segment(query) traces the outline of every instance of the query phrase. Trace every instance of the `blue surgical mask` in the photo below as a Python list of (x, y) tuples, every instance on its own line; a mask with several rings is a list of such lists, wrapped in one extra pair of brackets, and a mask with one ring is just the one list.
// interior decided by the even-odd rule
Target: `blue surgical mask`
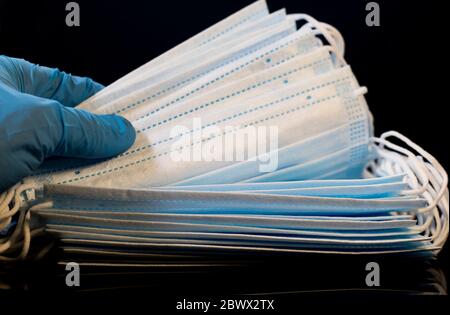
[[(260, 241), (261, 245), (275, 248), (282, 247), (312, 248), (326, 250), (333, 246), (335, 251), (348, 252), (361, 247), (365, 250), (387, 251), (402, 250), (432, 249), (429, 243), (430, 238), (417, 236), (415, 229), (416, 223), (411, 216), (367, 215), (367, 209), (382, 209), (376, 200), (367, 203), (362, 199), (354, 198), (345, 202), (346, 207), (356, 202), (363, 201), (353, 216), (339, 216), (339, 214), (349, 215), (348, 210), (333, 211), (328, 215), (308, 215), (309, 210), (297, 212), (293, 215), (280, 215), (283, 211), (277, 211), (271, 215), (263, 210), (255, 214), (251, 209), (259, 198), (264, 199), (257, 205), (268, 211), (276, 198), (278, 209), (283, 209), (283, 203), (291, 199), (291, 196), (280, 196), (273, 198), (264, 193), (255, 194), (248, 192), (242, 196), (234, 194), (232, 199), (241, 198), (238, 207), (250, 205), (240, 214), (229, 214), (233, 206), (227, 201), (222, 208), (214, 209), (215, 214), (208, 213), (204, 203), (214, 199), (214, 205), (220, 205), (223, 195), (208, 192), (198, 195), (192, 192), (180, 191), (169, 194), (159, 191), (114, 191), (115, 201), (111, 200), (111, 191), (107, 189), (90, 189), (57, 185), (49, 188), (44, 192), (48, 200), (53, 200), (51, 205), (41, 209), (37, 207), (33, 210), (47, 221), (50, 228), (68, 244), (99, 242), (136, 242), (145, 247), (147, 243), (184, 245), (182, 244), (196, 244), (205, 246), (222, 244), (248, 246)], [(402, 207), (409, 205), (411, 209), (420, 207), (422, 201), (413, 198), (408, 200), (401, 200)], [(296, 198), (296, 208), (300, 210), (299, 204), (305, 204), (310, 209), (311, 199)], [(177, 204), (178, 197), (183, 207), (191, 212), (182, 215), (180, 206), (166, 208), (166, 204)], [(393, 198), (385, 198), (381, 204), (390, 204), (391, 209), (395, 209), (395, 204), (400, 204)], [(190, 209), (189, 204), (195, 198), (197, 207)], [(320, 208), (323, 212), (327, 206), (322, 200)], [(379, 184), (367, 182), (364, 186), (379, 186)], [(164, 209), (164, 213), (152, 213), (157, 209)], [(333, 208), (338, 204), (335, 200), (331, 203)], [(356, 213), (365, 215), (360, 217)]]

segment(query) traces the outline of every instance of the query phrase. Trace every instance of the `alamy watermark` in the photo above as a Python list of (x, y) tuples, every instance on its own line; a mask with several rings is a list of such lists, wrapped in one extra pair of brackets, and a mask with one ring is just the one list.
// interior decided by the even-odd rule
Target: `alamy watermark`
[(65, 10), (69, 12), (66, 16), (65, 22), (67, 26), (71, 27), (76, 26), (80, 26), (80, 7), (78, 3), (76, 2), (70, 2), (66, 4)]
[(205, 162), (216, 161), (255, 161), (259, 163), (259, 172), (272, 172), (278, 168), (278, 126), (219, 126), (215, 125), (203, 126), (201, 118), (194, 118), (192, 121), (192, 126), (178, 125), (172, 128), (170, 132), (170, 137), (175, 140), (171, 147), (170, 157), (174, 162), (189, 161), (201, 161)]
[(68, 287), (75, 287), (73, 286), (79, 287), (80, 285), (80, 267), (78, 263), (74, 262), (70, 262), (66, 264), (65, 269), (68, 272), (65, 278), (65, 282)]
[(374, 262), (370, 262), (366, 264), (365, 270), (370, 272), (366, 274), (365, 282), (368, 287), (379, 287), (380, 285), (380, 267), (378, 263)]
[(365, 9), (369, 12), (366, 16), (365, 21), (366, 25), (370, 27), (376, 26), (380, 26), (380, 7), (378, 3), (376, 2), (369, 2), (368, 4), (367, 2)]

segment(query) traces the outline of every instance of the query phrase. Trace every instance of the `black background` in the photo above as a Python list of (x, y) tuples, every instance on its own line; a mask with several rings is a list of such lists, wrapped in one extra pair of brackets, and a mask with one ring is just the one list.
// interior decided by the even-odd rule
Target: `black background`
[[(442, 1), (378, 1), (381, 11), (381, 27), (368, 27), (365, 23), (367, 1), (361, 0), (344, 1), (322, 0), (268, 0), (270, 12), (286, 6), (288, 13), (307, 13), (319, 20), (333, 25), (343, 34), (346, 44), (346, 59), (351, 66), (361, 84), (368, 87), (367, 100), (375, 118), (376, 134), (393, 129), (405, 134), (431, 153), (448, 169), (448, 77), (448, 49), (445, 44), (448, 39), (445, 11), (441, 6)], [(106, 85), (200, 31), (252, 2), (248, 0), (135, 1), (95, 1), (79, 0), (81, 11), (81, 27), (67, 27), (65, 23), (67, 1), (45, 0), (38, 1), (0, 0), (0, 54), (23, 58), (39, 64), (58, 68), (79, 75), (88, 76)], [(440, 257), (442, 268), (447, 271), (448, 245)]]

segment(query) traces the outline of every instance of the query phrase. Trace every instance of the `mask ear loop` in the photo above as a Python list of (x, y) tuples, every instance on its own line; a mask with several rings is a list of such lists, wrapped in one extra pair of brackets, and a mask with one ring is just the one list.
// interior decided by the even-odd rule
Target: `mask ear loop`
[[(335, 48), (335, 51), (339, 52), (340, 57), (343, 58), (343, 50), (340, 50), (344, 47), (343, 43), (337, 43), (336, 38), (343, 41), (342, 36), (337, 35), (338, 31), (330, 25), (322, 23), (318, 21), (312, 17), (306, 14), (287, 14), (288, 19), (296, 20), (294, 21), (298, 22), (303, 20), (308, 22), (300, 28), (300, 30), (307, 29), (312, 31), (316, 34), (322, 34), (332, 47)], [(334, 39), (333, 35), (336, 37)]]
[(343, 37), (339, 30), (335, 28), (335, 27), (329, 24), (322, 22), (320, 23), (334, 39), (337, 45), (338, 51), (342, 52), (341, 53), (343, 57), (345, 53), (345, 42)]
[(336, 28), (329, 24), (322, 22), (314, 21), (316, 22), (311, 21), (304, 25), (306, 26), (307, 25), (310, 29), (311, 31), (315, 31), (317, 35), (318, 34), (322, 34), (325, 36), (328, 41), (330, 41), (330, 37), (332, 38), (338, 51), (340, 52), (341, 56), (344, 56), (345, 52), (345, 43), (344, 39), (342, 35)]
[[(379, 138), (373, 137), (372, 141), (381, 146), (376, 149), (378, 155), (383, 158), (385, 163), (384, 168), (387, 169), (388, 173), (397, 173), (392, 167), (401, 167), (410, 177), (410, 179), (412, 190), (403, 191), (402, 194), (409, 195), (419, 195), (425, 192), (429, 184), (428, 175), (414, 154), (406, 149), (392, 143), (381, 137)], [(393, 151), (388, 151), (384, 148), (387, 147)], [(397, 153), (395, 151), (403, 154), (403, 157)], [(417, 183), (417, 179), (423, 184)]]
[[(377, 161), (374, 160), (368, 165), (376, 177), (377, 176), (388, 176), (394, 174), (405, 174), (404, 181), (411, 187), (420, 187), (420, 185), (416, 175), (411, 168), (405, 161), (398, 153), (390, 151), (384, 149), (384, 142), (380, 140), (379, 142), (377, 138), (373, 138), (372, 141), (378, 143), (379, 147), (378, 146), (374, 146), (376, 153)], [(419, 195), (421, 191), (425, 191), (425, 189), (420, 190), (416, 189), (415, 190), (403, 191), (402, 190), (401, 194), (406, 195)], [(422, 225), (422, 219), (419, 215), (418, 220), (418, 224)], [(409, 214), (406, 212), (398, 211), (400, 212), (395, 212), (395, 214)]]
[[(385, 139), (389, 137), (395, 137), (402, 141), (417, 152), (424, 158), (429, 161), (431, 166), (435, 168), (436, 172), (441, 175), (442, 181), (441, 187), (440, 187), (438, 195), (436, 197), (436, 202), (441, 199), (446, 192), (448, 183), (448, 176), (445, 170), (442, 166), (434, 157), (419, 146), (406, 137), (395, 131), (389, 131), (381, 134), (381, 139)], [(421, 159), (422, 164), (424, 164), (423, 160)], [(416, 159), (418, 158), (414, 156)]]
[[(393, 144), (385, 139), (378, 139), (383, 146), (381, 150), (379, 150), (379, 155), (384, 158), (385, 163), (384, 167), (387, 169), (387, 173), (392, 174), (403, 172), (407, 174), (407, 178), (410, 180), (408, 184), (414, 189), (401, 192), (404, 195), (415, 195), (424, 197), (430, 205), (433, 203), (434, 199), (427, 190), (431, 188), (429, 184), (429, 175), (424, 166), (423, 160), (416, 157), (410, 152), (405, 149)], [(433, 218), (429, 215), (424, 218), (424, 213), (429, 211), (431, 209), (425, 210), (421, 209), (416, 212), (417, 218), (421, 231), (426, 231), (426, 235), (430, 234), (428, 230), (433, 222)], [(385, 146), (400, 152), (407, 156), (407, 159), (394, 152), (387, 153), (383, 150)], [(419, 181), (424, 183), (421, 188), (414, 188), (417, 187), (421, 187)], [(420, 177), (418, 182), (416, 177)], [(387, 162), (391, 160), (391, 164)]]
[[(408, 178), (410, 179), (409, 183), (410, 187), (418, 187), (419, 185), (416, 176), (418, 174), (413, 172), (414, 165), (408, 165), (407, 160), (411, 161), (412, 153), (387, 141), (388, 140), (374, 138), (373, 141), (378, 142), (380, 145), (378, 152), (379, 157), (383, 158), (383, 163), (379, 166), (384, 168), (387, 174), (406, 173)], [(428, 229), (432, 222), (432, 217), (427, 216), (424, 223), (422, 214), (416, 213), (417, 220), (420, 228), (416, 229), (420, 232), (425, 232), (426, 235), (429, 235)], [(409, 193), (410, 194), (419, 195), (418, 193), (425, 194), (425, 185), (420, 189), (415, 189)], [(397, 153), (384, 149), (385, 146), (400, 151), (408, 157), (408, 159), (406, 159)], [(433, 201), (428, 194), (424, 195), (429, 203)], [(425, 183), (428, 183), (428, 176), (426, 176), (420, 180)], [(408, 194), (407, 190), (402, 193), (404, 194)]]
[[(13, 216), (20, 213), (13, 231), (10, 235), (0, 239), (0, 261), (14, 261), (24, 259), (27, 255), (29, 251), (31, 241), (30, 214), (28, 207), (24, 207), (23, 193), (31, 189), (36, 189), (34, 185), (17, 184), (2, 195), (0, 206), (0, 222), (4, 222), (2, 226), (6, 223), (7, 227), (12, 221)], [(1, 255), (16, 248), (19, 243), (23, 246), (17, 257), (9, 257)]]
[[(429, 209), (425, 208), (424, 213), (431, 210), (434, 219), (427, 227), (427, 233), (432, 236), (433, 242), (440, 244), (444, 244), (448, 234), (449, 229), (448, 216), (449, 210), (448, 193), (448, 189), (445, 189), (445, 192), (441, 199), (437, 199), (438, 197), (438, 191), (436, 188), (441, 186), (440, 184), (444, 179), (438, 171), (429, 163), (425, 163), (425, 166), (428, 170), (430, 174), (430, 180), (431, 184), (427, 192), (427, 199), (431, 199)], [(427, 219), (432, 219), (432, 217), (428, 215)]]
[[(385, 132), (380, 138), (372, 138), (373, 142), (379, 144), (376, 148), (378, 154), (381, 160), (378, 164), (370, 163), (375, 170), (378, 167), (383, 168), (389, 175), (402, 170), (406, 172), (407, 176), (411, 176), (409, 183), (413, 189), (410, 193), (404, 190), (403, 194), (418, 194), (427, 200), (429, 206), (416, 210), (416, 215), (418, 222), (417, 230), (430, 237), (434, 246), (441, 247), (447, 238), (449, 230), (449, 216), (448, 191), (447, 187), (448, 181), (448, 177), (446, 172), (437, 160), (427, 152), (404, 136), (394, 131)], [(413, 153), (386, 140), (389, 137), (395, 137), (402, 141), (415, 151), (421, 155), (416, 157)], [(416, 188), (421, 182), (422, 184), (421, 188)], [(418, 177), (415, 182), (414, 176)], [(391, 151), (384, 148), (388, 147)], [(428, 162), (424, 161), (425, 158)]]

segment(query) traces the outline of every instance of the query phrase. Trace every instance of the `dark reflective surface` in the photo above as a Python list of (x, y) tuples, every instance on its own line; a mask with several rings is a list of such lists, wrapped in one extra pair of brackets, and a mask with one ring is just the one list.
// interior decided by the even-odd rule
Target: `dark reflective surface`
[[(309, 255), (295, 256), (287, 255), (243, 256), (214, 256), (199, 258), (182, 257), (178, 258), (157, 257), (141, 259), (119, 259), (112, 257), (103, 257), (95, 259), (91, 256), (85, 257), (78, 255), (63, 255), (56, 250), (43, 261), (33, 263), (29, 262), (13, 266), (5, 266), (0, 273), (0, 288), (5, 289), (34, 291), (101, 292), (140, 290), (165, 295), (239, 295), (243, 294), (266, 295), (319, 295), (342, 292), (357, 292), (370, 294), (379, 293), (398, 295), (447, 295), (446, 277), (438, 259), (423, 259), (416, 257), (394, 256), (361, 256), (349, 257), (325, 255)], [(64, 281), (68, 272), (65, 268), (66, 263), (74, 261), (80, 265), (80, 287), (67, 287)], [(368, 262), (377, 262), (380, 268), (380, 287), (369, 287), (366, 283), (366, 277), (369, 272), (365, 270)]]

